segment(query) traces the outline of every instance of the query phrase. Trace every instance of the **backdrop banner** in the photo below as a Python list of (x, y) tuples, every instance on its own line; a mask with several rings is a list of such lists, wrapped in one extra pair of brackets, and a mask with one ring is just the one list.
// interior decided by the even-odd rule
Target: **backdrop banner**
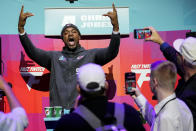
[[(77, 25), (82, 35), (110, 35), (112, 30), (112, 27), (111, 22), (109, 17), (103, 16), (102, 15), (107, 13), (108, 12), (114, 10), (110, 7), (103, 7), (97, 8), (99, 7), (93, 8), (95, 7), (89, 8), (81, 8), (77, 7), (79, 8), (45, 8), (45, 35), (48, 36), (59, 36), (63, 26), (68, 23), (71, 23)], [(121, 34), (124, 35), (128, 35), (130, 31), (129, 30), (129, 20), (129, 8), (127, 7), (117, 7), (116, 9), (118, 13), (119, 26)]]
[[(19, 35), (0, 35), (2, 43), (2, 73), (7, 82), (9, 82), (13, 85), (12, 89), (18, 99), (27, 112), (30, 123), (28, 127), (25, 131), (42, 131), (46, 130), (43, 117), (45, 117), (44, 111), (44, 107), (49, 106), (49, 84), (50, 72), (45, 68), (40, 66), (30, 59), (26, 54), (19, 40)], [(157, 60), (163, 60), (165, 59), (162, 53), (158, 44), (151, 42), (146, 42), (143, 40), (133, 39), (133, 33), (130, 33), (128, 38), (121, 38), (120, 49), (117, 57), (103, 67), (110, 87), (110, 91), (109, 97), (110, 101), (122, 103), (124, 102), (133, 106), (138, 109), (134, 103), (133, 99), (130, 96), (125, 94), (125, 88), (124, 90), (125, 82), (125, 72), (129, 72), (132, 71), (136, 73), (136, 83), (139, 88), (144, 95), (149, 101), (153, 106), (157, 102), (152, 100), (152, 94), (149, 87), (150, 71), (150, 64)], [(61, 39), (55, 39), (45, 38), (45, 34), (39, 35), (31, 35), (30, 33), (29, 37), (32, 41), (34, 45), (38, 48), (45, 50), (62, 50), (64, 44)], [(103, 48), (108, 46), (110, 42), (110, 39), (100, 39), (98, 40), (81, 40), (80, 43), (85, 49), (99, 48)], [(187, 30), (183, 30), (179, 31), (165, 31), (159, 32), (163, 39), (165, 41), (172, 45), (173, 41), (178, 38), (185, 38)], [(8, 112), (10, 111), (7, 100), (5, 102), (5, 111)]]

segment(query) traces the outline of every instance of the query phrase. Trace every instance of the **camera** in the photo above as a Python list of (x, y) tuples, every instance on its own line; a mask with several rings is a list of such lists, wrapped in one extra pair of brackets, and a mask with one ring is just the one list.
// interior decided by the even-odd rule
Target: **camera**
[(125, 75), (125, 84), (126, 94), (131, 94), (132, 95), (135, 93), (133, 92), (132, 90), (131, 92), (132, 88), (136, 88), (136, 74), (133, 72), (126, 72)]
[(137, 39), (145, 39), (151, 36), (152, 34), (151, 30), (147, 29), (134, 29), (134, 38)]

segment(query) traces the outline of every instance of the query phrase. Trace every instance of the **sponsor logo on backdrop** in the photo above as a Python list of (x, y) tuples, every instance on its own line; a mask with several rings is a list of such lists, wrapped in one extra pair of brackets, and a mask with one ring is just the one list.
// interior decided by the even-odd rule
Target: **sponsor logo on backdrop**
[(81, 26), (81, 28), (99, 28), (112, 27), (110, 20), (108, 17), (100, 15), (82, 15), (80, 18), (82, 23)]
[(69, 23), (71, 23), (75, 25), (76, 21), (75, 23), (76, 19), (76, 17), (72, 15), (65, 15), (62, 22), (62, 27)]
[(28, 78), (29, 76), (28, 83), (27, 81), (26, 85), (29, 91), (31, 90), (33, 84), (39, 84), (40, 80), (35, 78), (37, 77), (35, 76), (42, 76), (44, 71), (45, 71), (45, 68), (43, 67), (20, 67), (20, 72), (23, 77), (27, 76)]
[(141, 88), (144, 81), (149, 81), (150, 79), (150, 75), (149, 77), (150, 71), (150, 64), (135, 64), (131, 65), (131, 72), (135, 72), (138, 76), (139, 75), (137, 82), (137, 84), (139, 87), (140, 88)]
[[(111, 34), (111, 30), (113, 26), (112, 26), (110, 18), (101, 14), (105, 14), (109, 11), (113, 11), (111, 7), (99, 7), (95, 8), (93, 7), (81, 8), (77, 8), (73, 7), (75, 8), (45, 8), (45, 35), (50, 37), (51, 36), (59, 36), (60, 31), (61, 33), (62, 27), (66, 24), (71, 23), (76, 25), (80, 30), (83, 35), (106, 35)], [(125, 25), (129, 25), (129, 7), (119, 7), (121, 8), (117, 8), (119, 15), (119, 20), (121, 32), (122, 35), (126, 35), (130, 34), (129, 28)], [(54, 26), (55, 23), (55, 28)]]
[[(81, 23), (80, 27), (83, 28), (99, 28), (112, 27), (111, 23), (109, 18), (101, 15), (84, 15), (80, 16), (80, 19), (82, 23)], [(64, 25), (69, 23), (76, 24), (76, 16), (70, 15), (65, 15), (62, 22), (62, 26), (64, 26)]]

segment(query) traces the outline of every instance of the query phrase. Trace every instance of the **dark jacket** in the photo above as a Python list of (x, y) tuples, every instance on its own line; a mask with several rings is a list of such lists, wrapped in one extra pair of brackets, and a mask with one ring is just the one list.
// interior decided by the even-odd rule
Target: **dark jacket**
[(196, 74), (195, 74), (187, 81), (184, 80), (184, 72), (183, 67), (180, 62), (180, 57), (178, 57), (178, 53), (173, 47), (166, 43), (163, 43), (161, 46), (161, 50), (166, 58), (168, 60), (172, 62), (176, 65), (178, 73), (181, 77), (181, 78), (178, 82), (178, 84), (175, 91), (176, 92), (176, 96), (185, 102), (191, 111), (193, 116), (194, 124), (194, 130), (196, 130), (195, 125), (196, 127)]
[(109, 62), (117, 56), (119, 50), (120, 40), (120, 34), (112, 34), (110, 44), (107, 48), (99, 48), (87, 50), (86, 51), (83, 47), (79, 46), (77, 48), (74, 52), (70, 51), (65, 47), (64, 47), (62, 51), (45, 51), (34, 46), (31, 41), (28, 37), (26, 33), (25, 35), (21, 36), (20, 35), (20, 40), (28, 56), (38, 64), (46, 68), (50, 71), (50, 106), (62, 106), (67, 109), (69, 109), (73, 107), (75, 100), (78, 95), (76, 88), (77, 80), (76, 76), (77, 70), (80, 66), (89, 63), (95, 63), (101, 65), (103, 65)]
[[(94, 130), (82, 117), (77, 114), (73, 112), (67, 115), (62, 116), (60, 120), (57, 123), (56, 127), (56, 131), (67, 131), (65, 130), (74, 131), (85, 131)], [(88, 99), (82, 102), (81, 104), (88, 108), (91, 112), (95, 114), (99, 119), (103, 121), (105, 114), (109, 112), (113, 117), (114, 113), (114, 103), (110, 102), (108, 102), (106, 97), (102, 96), (92, 99)], [(144, 126), (143, 128), (142, 122), (139, 115), (138, 111), (137, 111), (132, 107), (126, 104), (124, 104), (125, 109), (125, 113), (124, 126), (127, 130), (132, 131), (145, 131)]]

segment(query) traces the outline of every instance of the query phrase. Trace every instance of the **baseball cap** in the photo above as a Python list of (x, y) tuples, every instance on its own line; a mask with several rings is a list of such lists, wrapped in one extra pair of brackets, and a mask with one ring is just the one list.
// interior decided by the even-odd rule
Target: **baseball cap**
[(105, 88), (105, 82), (106, 80), (104, 71), (101, 66), (96, 64), (90, 63), (88, 64), (86, 64), (80, 67), (79, 70), (78, 75), (77, 73), (78, 80), (80, 87), (81, 88), (85, 91), (90, 92), (94, 92), (99, 91), (103, 88)]
[(61, 37), (63, 37), (63, 34), (64, 30), (70, 27), (75, 28), (81, 37), (81, 34), (77, 26), (71, 23), (68, 24), (66, 24), (62, 29), (61, 33)]
[(189, 37), (185, 39), (176, 39), (173, 44), (174, 47), (185, 59), (187, 61), (193, 65), (196, 65), (196, 38), (192, 37)]

